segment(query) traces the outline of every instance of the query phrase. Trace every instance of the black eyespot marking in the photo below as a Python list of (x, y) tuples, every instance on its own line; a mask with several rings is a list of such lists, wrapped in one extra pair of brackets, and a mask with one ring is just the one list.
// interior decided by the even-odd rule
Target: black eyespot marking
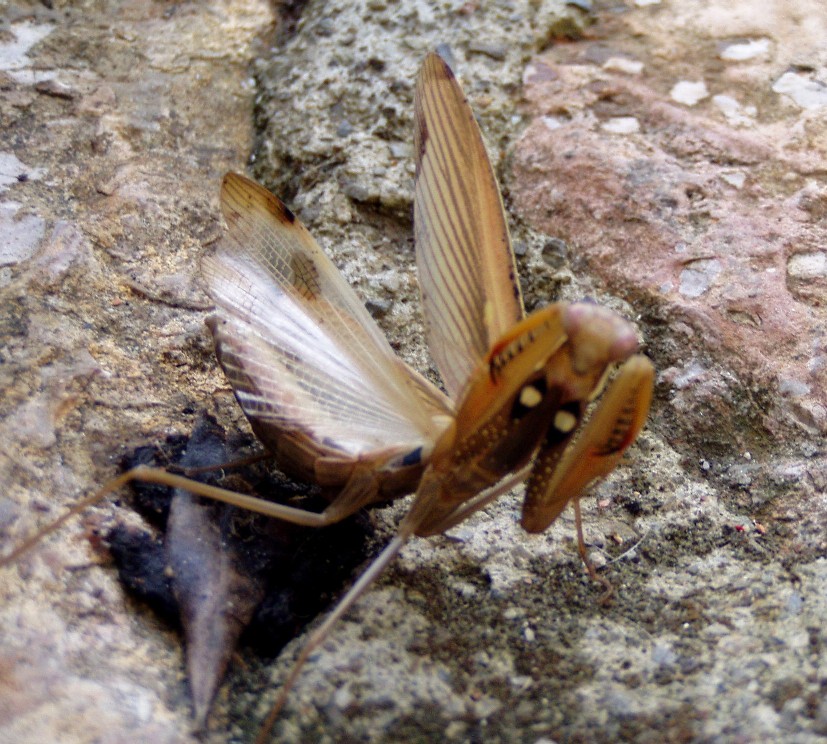
[(519, 420), (542, 403), (547, 391), (547, 384), (544, 377), (541, 377), (536, 380), (525, 384), (519, 391), (512, 406), (511, 415), (512, 420)]
[(295, 223), (296, 218), (294, 214), (284, 203), (279, 201), (281, 208), (282, 216), (291, 224)]
[(420, 464), (422, 460), (422, 447), (418, 447), (405, 455), (401, 461), (401, 466), (411, 466)]
[(577, 424), (577, 417), (569, 411), (563, 410), (559, 410), (555, 415), (553, 422), (553, 426), (562, 434), (568, 434), (573, 431)]
[(578, 426), (582, 415), (581, 403), (577, 401), (572, 401), (559, 408), (555, 414), (547, 432), (545, 442), (547, 446), (553, 446), (558, 445), (568, 439)]
[[(293, 212), (277, 197), (269, 192), (264, 191), (262, 195), (264, 199), (264, 205), (269, 212), (278, 220), (284, 223), (292, 224), (296, 222), (296, 218)], [(248, 203), (247, 208), (252, 209), (255, 202), (251, 195), (248, 195)]]

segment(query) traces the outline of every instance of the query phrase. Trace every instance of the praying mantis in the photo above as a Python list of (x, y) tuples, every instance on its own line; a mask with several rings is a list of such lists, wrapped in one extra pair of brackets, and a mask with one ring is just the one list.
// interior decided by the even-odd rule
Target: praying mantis
[[(521, 523), (529, 533), (547, 530), (571, 500), (574, 504), (580, 551), (588, 568), (577, 500), (592, 483), (611, 472), (644, 425), (652, 398), (654, 367), (638, 350), (635, 329), (621, 317), (597, 304), (557, 302), (525, 316), (501, 195), (474, 116), (449, 66), (434, 52), (424, 60), (415, 88), (415, 157), (414, 222), (417, 265), (428, 347), (445, 387), (445, 393), (400, 359), (358, 297), (300, 221), (277, 197), (244, 176), (230, 173), (222, 180), (221, 207), (229, 232), (202, 260), (202, 276), (217, 311), (208, 321), (219, 362), (255, 434), (286, 474), (318, 484), (331, 499), (320, 514), (199, 483), (172, 472), (136, 467), (77, 504), (69, 516), (132, 480), (161, 483), (301, 525), (322, 526), (337, 522), (368, 505), (414, 493), (413, 500), (395, 535), (304, 644), (260, 736), (264, 739), (310, 654), (411, 538), (444, 533), (522, 481), (526, 481)], [(32, 545), (28, 542), (2, 561), (7, 564)], [(65, 517), (37, 535), (38, 539), (64, 522)]]

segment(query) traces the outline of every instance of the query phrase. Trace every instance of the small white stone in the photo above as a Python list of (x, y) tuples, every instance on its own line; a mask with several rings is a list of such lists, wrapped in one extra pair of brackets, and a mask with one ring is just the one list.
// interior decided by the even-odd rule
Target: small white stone
[(525, 675), (513, 675), (508, 678), (509, 685), (515, 692), (522, 693), (532, 687), (533, 683), (532, 677)]
[(810, 387), (807, 383), (791, 378), (780, 378), (778, 388), (779, 392), (782, 396), (793, 397), (801, 397), (810, 394)]
[(724, 115), (727, 119), (729, 123), (737, 126), (752, 125), (757, 111), (754, 106), (750, 106), (742, 107), (740, 103), (732, 97), (727, 95), (720, 94), (713, 97), (713, 102)]
[(686, 297), (696, 298), (708, 291), (711, 285), (722, 269), (722, 264), (716, 259), (705, 259), (694, 262), (681, 272), (679, 292)]
[(0, 203), (0, 235), (4, 236), (0, 244), (0, 266), (15, 265), (31, 258), (36, 252), (45, 234), (46, 221), (37, 214), (28, 214), (18, 215), (19, 203), (11, 201)]
[(42, 177), (44, 170), (40, 168), (33, 168), (20, 161), (13, 152), (0, 151), (0, 194), (7, 190), (8, 186), (19, 182), (19, 176), (25, 174), (27, 181), (37, 180)]
[(721, 172), (721, 179), (725, 182), (737, 189), (741, 189), (746, 181), (746, 174), (741, 171)]
[(603, 69), (612, 72), (620, 72), (628, 74), (637, 75), (641, 73), (644, 66), (643, 62), (637, 60), (633, 60), (623, 57), (611, 57), (603, 63)]
[(625, 134), (636, 133), (640, 131), (640, 125), (637, 117), (614, 117), (604, 122), (600, 127), (605, 131), (618, 134)]
[(778, 79), (772, 88), (774, 92), (787, 95), (800, 107), (804, 109), (814, 109), (827, 106), (827, 86), (818, 81), (794, 72), (787, 72)]
[(769, 39), (765, 38), (744, 42), (731, 44), (727, 46), (720, 52), (719, 57), (724, 60), (729, 61), (743, 61), (755, 58), (769, 52)]
[(677, 661), (679, 659), (668, 643), (656, 643), (653, 647), (651, 653), (651, 658), (656, 665), (663, 667), (673, 666)]
[(503, 611), (502, 615), (505, 620), (512, 620), (516, 619), (525, 615), (525, 609), (518, 607), (509, 607)]
[(563, 122), (560, 118), (551, 116), (542, 116), (540, 120), (548, 129), (553, 130), (557, 129), (563, 126)]
[(32, 63), (31, 59), (27, 56), (28, 51), (46, 37), (56, 27), (52, 24), (39, 24), (26, 20), (21, 22), (11, 24), (9, 36), (14, 36), (13, 40), (4, 36), (0, 45), (0, 70), (9, 71), (17, 71), (30, 67)]
[(343, 710), (350, 706), (355, 698), (348, 687), (342, 687), (335, 692), (333, 698), (333, 703), (338, 709)]
[(827, 276), (827, 253), (821, 252), (812, 252), (793, 255), (787, 262), (787, 271), (788, 275), (800, 279), (814, 279)]
[(689, 106), (693, 106), (710, 95), (704, 81), (680, 81), (674, 86), (670, 92), (671, 98), (677, 102)]
[(390, 272), (380, 277), (379, 282), (382, 287), (392, 293), (395, 293), (399, 291), (401, 284), (401, 280), (398, 273), (390, 273)]

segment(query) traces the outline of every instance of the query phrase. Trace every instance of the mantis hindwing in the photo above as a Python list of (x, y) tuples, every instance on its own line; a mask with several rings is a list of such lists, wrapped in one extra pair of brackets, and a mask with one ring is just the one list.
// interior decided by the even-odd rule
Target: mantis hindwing
[[(642, 428), (651, 402), (654, 371), (649, 360), (638, 354), (634, 328), (614, 313), (595, 305), (556, 303), (525, 317), (501, 197), (474, 116), (450, 69), (436, 53), (426, 56), (415, 90), (416, 173), (414, 207), (416, 254), (429, 349), (444, 382), (447, 396), (397, 357), (360, 300), (301, 223), (275, 196), (243, 176), (228, 173), (222, 184), (221, 205), (229, 230), (223, 242), (202, 260), (203, 275), (218, 312), (208, 320), (220, 362), (256, 434), (286, 472), (317, 483), (334, 496), (320, 515), (193, 483), (170, 474), (140, 469), (126, 474), (105, 489), (132, 479), (156, 480), (300, 524), (322, 525), (334, 522), (369, 504), (415, 491), (413, 503), (396, 536), (306, 642), (280, 694), (271, 722), (310, 652), (410, 538), (444, 532), (523, 479), (527, 479), (521, 525), (530, 532), (544, 531), (571, 500), (613, 468)], [(587, 418), (587, 409), (613, 368), (620, 366)]]

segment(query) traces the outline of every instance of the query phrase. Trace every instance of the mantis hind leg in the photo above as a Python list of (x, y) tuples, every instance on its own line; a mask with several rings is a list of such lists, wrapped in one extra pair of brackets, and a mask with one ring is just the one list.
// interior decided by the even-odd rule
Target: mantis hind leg
[(101, 501), (109, 494), (132, 482), (152, 483), (186, 491), (195, 495), (208, 498), (299, 525), (313, 527), (322, 527), (339, 522), (375, 500), (377, 489), (376, 480), (369, 468), (357, 466), (344, 488), (322, 512), (316, 513), (299, 508), (274, 502), (205, 483), (159, 468), (139, 465), (111, 480), (95, 492), (77, 502), (64, 514), (26, 539), (7, 555), (0, 558), (0, 568), (10, 565), (31, 550), (46, 537), (59, 529), (71, 518)]

